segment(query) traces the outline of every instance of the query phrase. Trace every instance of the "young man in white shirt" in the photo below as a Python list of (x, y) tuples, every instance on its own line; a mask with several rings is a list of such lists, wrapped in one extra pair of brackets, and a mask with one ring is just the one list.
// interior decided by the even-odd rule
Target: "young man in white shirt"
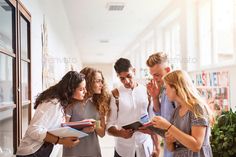
[(148, 99), (146, 87), (140, 84), (135, 81), (135, 68), (133, 68), (129, 60), (125, 58), (120, 58), (115, 62), (114, 68), (120, 80), (123, 85), (117, 88), (119, 93), (119, 99), (118, 106), (114, 97), (111, 98), (111, 104), (110, 102), (111, 112), (110, 117), (109, 117), (107, 126), (109, 134), (115, 136), (115, 152), (114, 157), (150, 157), (153, 151), (153, 144), (151, 136), (138, 131), (135, 131), (131, 129), (124, 129), (121, 127), (140, 120), (141, 116), (148, 115), (147, 109), (148, 107)]

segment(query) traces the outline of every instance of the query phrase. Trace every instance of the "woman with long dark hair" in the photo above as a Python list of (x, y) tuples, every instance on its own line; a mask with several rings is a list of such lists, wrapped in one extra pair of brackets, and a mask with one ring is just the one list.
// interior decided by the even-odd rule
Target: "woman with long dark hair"
[(65, 113), (64, 115), (64, 110), (69, 106), (79, 101), (83, 100), (86, 93), (86, 84), (85, 80), (84, 75), (79, 73), (75, 71), (70, 71), (62, 78), (60, 82), (44, 91), (36, 98), (35, 106), (34, 107), (36, 110), (28, 128), (18, 148), (17, 153), (17, 157), (49, 157), (55, 144), (61, 144), (66, 147), (73, 147), (79, 143), (79, 139), (77, 137), (73, 137), (61, 138), (57, 136), (51, 135), (48, 131), (52, 129), (59, 128), (64, 119)]

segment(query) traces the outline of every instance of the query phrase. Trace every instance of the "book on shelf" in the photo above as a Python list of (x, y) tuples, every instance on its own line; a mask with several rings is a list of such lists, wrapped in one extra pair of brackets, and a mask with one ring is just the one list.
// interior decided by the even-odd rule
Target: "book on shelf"
[(62, 127), (50, 130), (48, 132), (56, 136), (63, 137), (74, 137), (81, 138), (89, 135), (85, 133), (76, 129), (66, 126), (67, 127)]
[(96, 120), (92, 119), (85, 119), (80, 121), (68, 122), (62, 123), (63, 128), (64, 127), (66, 126), (79, 130), (81, 130), (86, 127), (90, 127), (95, 125)]

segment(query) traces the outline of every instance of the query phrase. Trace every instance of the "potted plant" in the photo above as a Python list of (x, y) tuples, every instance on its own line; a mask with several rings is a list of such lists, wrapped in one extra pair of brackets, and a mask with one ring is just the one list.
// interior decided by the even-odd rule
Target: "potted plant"
[(235, 157), (236, 155), (236, 112), (233, 112), (230, 108), (230, 111), (223, 111), (221, 115), (216, 118), (216, 122), (213, 127), (211, 131), (211, 145), (214, 157)]

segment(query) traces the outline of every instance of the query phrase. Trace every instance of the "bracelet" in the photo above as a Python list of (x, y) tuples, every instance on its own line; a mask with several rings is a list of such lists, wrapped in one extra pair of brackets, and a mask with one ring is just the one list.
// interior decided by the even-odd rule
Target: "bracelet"
[(170, 129), (173, 124), (169, 124), (171, 125), (168, 127), (166, 131), (168, 131)]
[(54, 143), (55, 145), (58, 144), (60, 138), (59, 137), (58, 135), (57, 137), (57, 141)]

